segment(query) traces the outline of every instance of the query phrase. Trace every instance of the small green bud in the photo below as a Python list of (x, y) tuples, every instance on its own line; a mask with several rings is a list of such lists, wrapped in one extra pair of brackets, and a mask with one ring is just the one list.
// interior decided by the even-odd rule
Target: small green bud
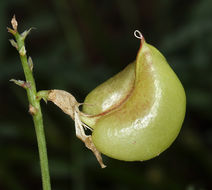
[(10, 42), (12, 46), (16, 48), (17, 49), (18, 49), (18, 45), (17, 44), (13, 39), (9, 39)]
[(25, 46), (22, 46), (20, 50), (19, 49), (19, 53), (21, 56), (25, 56), (26, 55), (26, 51)]

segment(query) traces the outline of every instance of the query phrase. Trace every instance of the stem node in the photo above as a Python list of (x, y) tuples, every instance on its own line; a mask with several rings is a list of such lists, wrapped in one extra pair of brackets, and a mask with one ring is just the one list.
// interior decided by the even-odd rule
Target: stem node
[(25, 56), (26, 55), (26, 51), (25, 46), (22, 46), (20, 50), (19, 49), (19, 53), (21, 56)]
[(32, 116), (36, 115), (38, 111), (35, 107), (30, 104), (29, 105), (29, 112)]

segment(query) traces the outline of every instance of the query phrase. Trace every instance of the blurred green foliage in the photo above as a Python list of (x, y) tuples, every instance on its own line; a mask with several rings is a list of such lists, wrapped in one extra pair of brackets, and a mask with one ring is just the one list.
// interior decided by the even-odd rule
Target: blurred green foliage
[(10, 190), (41, 189), (41, 181), (37, 145), (32, 121), (28, 111), (28, 106), (25, 91), (9, 82), (10, 78), (25, 79), (17, 53), (10, 45), (8, 41), (11, 36), (7, 34), (6, 27), (10, 25), (11, 18), (15, 13), (19, 24), (19, 31), (32, 27), (37, 27), (31, 33), (26, 42), (28, 55), (32, 56), (34, 64), (34, 73), (38, 89), (64, 89), (76, 96), (78, 100), (82, 102), (87, 93), (99, 84), (122, 69), (130, 62), (134, 60), (139, 46), (138, 40), (134, 38), (133, 33), (135, 29), (141, 30), (147, 42), (157, 47), (166, 57), (170, 65), (178, 75), (184, 85), (187, 96), (187, 113), (183, 127), (179, 136), (170, 148), (158, 157), (148, 161), (128, 163), (104, 157), (104, 161), (109, 166), (105, 169), (101, 169), (94, 157), (75, 136), (73, 121), (51, 103), (42, 104), (50, 164), (50, 169), (52, 180), (52, 186), (54, 190), (114, 189), (119, 190), (155, 189), (160, 190), (178, 189), (193, 190), (207, 190), (212, 189), (212, 116), (212, 51), (212, 0), (193, 0), (189, 1), (177, 0), (170, 1), (166, 0), (150, 0), (146, 1), (132, 0), (116, 0), (112, 1), (104, 0), (99, 1), (95, 0), (88, 1), (82, 0), (45, 0), (30, 1), (24, 0), (0, 0), (0, 7), (0, 144), (0, 190)]

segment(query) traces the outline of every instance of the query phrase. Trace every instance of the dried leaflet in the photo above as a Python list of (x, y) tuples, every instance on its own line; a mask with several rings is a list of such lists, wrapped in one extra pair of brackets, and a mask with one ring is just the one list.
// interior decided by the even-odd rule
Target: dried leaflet
[(84, 142), (87, 148), (88, 148), (93, 152), (102, 168), (104, 168), (106, 167), (103, 163), (102, 159), (101, 154), (96, 148), (94, 144), (90, 135), (86, 135), (84, 130), (87, 129), (85, 128), (91, 129), (83, 123), (80, 119), (80, 115), (83, 114), (79, 109), (80, 103), (77, 102), (74, 96), (67, 92), (62, 90), (50, 90), (48, 96), (48, 100), (51, 101), (61, 109), (63, 110), (63, 112), (67, 114), (74, 120), (75, 124), (76, 136)]

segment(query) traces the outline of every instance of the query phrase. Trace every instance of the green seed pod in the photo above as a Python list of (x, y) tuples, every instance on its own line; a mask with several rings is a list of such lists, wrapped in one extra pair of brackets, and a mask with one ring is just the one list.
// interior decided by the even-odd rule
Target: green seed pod
[(130, 64), (122, 71), (96, 88), (88, 94), (83, 105), (83, 112), (88, 115), (80, 116), (81, 120), (86, 124), (93, 129), (92, 136), (92, 140), (98, 151), (110, 157), (121, 160), (130, 161), (141, 161), (150, 159), (158, 155), (170, 146), (177, 136), (181, 128), (185, 116), (186, 100), (185, 93), (182, 85), (162, 54), (154, 47), (146, 43), (141, 34), (137, 31), (141, 40), (141, 46), (137, 55), (136, 61)]

